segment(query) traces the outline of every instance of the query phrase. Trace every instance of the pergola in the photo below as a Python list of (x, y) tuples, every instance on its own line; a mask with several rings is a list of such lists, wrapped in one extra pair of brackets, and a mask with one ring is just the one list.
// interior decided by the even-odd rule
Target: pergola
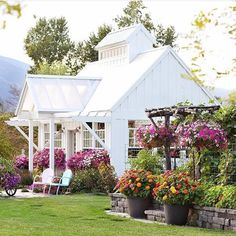
[[(206, 112), (210, 114), (212, 114), (220, 108), (220, 106), (218, 105), (213, 105), (209, 106), (175, 106), (159, 108), (146, 109), (145, 111), (148, 117), (156, 129), (157, 125), (153, 118), (160, 117), (160, 118), (164, 117), (164, 119), (165, 127), (169, 128), (170, 122), (170, 117), (181, 117), (183, 118), (191, 114), (194, 115), (204, 112)], [(164, 149), (166, 161), (165, 166), (166, 164), (166, 170), (171, 170), (171, 163), (170, 150), (170, 146), (167, 142), (164, 147)]]

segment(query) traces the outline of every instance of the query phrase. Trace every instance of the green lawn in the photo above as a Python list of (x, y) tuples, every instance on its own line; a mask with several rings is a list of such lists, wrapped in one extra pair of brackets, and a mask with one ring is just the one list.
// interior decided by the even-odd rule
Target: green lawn
[(7, 235), (7, 236), (14, 235), (30, 235), (34, 236), (39, 235), (61, 235), (65, 236), (70, 235), (79, 235), (88, 236), (92, 235), (101, 236), (111, 235), (114, 236), (119, 235), (130, 236), (128, 235), (137, 236), (139, 235), (146, 236), (156, 235), (161, 236), (163, 235), (168, 236), (199, 236), (236, 235), (235, 233), (209, 230), (191, 227), (186, 227), (168, 226), (156, 224), (147, 224), (128, 219), (108, 215), (103, 211), (110, 207), (110, 201), (108, 197), (84, 194), (79, 195), (65, 196), (46, 198), (22, 199), (0, 199), (0, 236)]

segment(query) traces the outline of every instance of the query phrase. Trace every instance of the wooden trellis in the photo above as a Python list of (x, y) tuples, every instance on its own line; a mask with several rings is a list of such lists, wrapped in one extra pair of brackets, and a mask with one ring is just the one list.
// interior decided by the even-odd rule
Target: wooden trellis
[[(154, 126), (156, 128), (157, 128), (157, 124), (155, 122), (153, 118), (159, 117), (163, 117), (164, 119), (165, 127), (169, 129), (170, 122), (170, 118), (171, 116), (176, 117), (183, 117), (183, 118), (191, 114), (195, 115), (204, 112), (202, 111), (207, 112), (210, 114), (212, 114), (220, 108), (220, 106), (218, 105), (214, 105), (210, 106), (175, 106), (159, 108), (147, 109), (145, 111), (148, 117)], [(171, 165), (170, 148), (170, 144), (166, 143), (164, 146), (165, 157), (166, 161), (165, 166), (166, 164), (166, 170), (171, 170)]]

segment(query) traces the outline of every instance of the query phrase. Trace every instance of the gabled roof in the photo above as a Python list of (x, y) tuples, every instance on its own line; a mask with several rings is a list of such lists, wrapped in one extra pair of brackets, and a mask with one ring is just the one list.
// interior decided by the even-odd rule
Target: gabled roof
[[(178, 56), (170, 46), (166, 46), (144, 52), (138, 55), (132, 62), (128, 64), (116, 65), (107, 65), (100, 62), (96, 62), (90, 63), (79, 73), (79, 76), (89, 76), (102, 77), (102, 80), (88, 103), (85, 109), (81, 114), (85, 116), (92, 112), (101, 111), (114, 111), (118, 105), (122, 103), (123, 99), (134, 88), (145, 78), (145, 75), (149, 73), (157, 64), (161, 62), (164, 57), (170, 53), (172, 54), (174, 58), (178, 61), (187, 72), (187, 73), (191, 74), (188, 68), (184, 63)], [(213, 96), (210, 94), (203, 88), (199, 86), (202, 91), (209, 99), (213, 99)]]
[(169, 51), (168, 47), (160, 47), (160, 48), (148, 51), (144, 53), (138, 55), (131, 63), (114, 66), (111, 65), (107, 66), (99, 62), (89, 63), (79, 74), (79, 76), (85, 76), (89, 75), (102, 77), (102, 80), (87, 105), (83, 114), (86, 115), (92, 111), (107, 110), (111, 110), (112, 108), (122, 97), (137, 81), (141, 76), (145, 74), (150, 67), (159, 59), (163, 56)]
[(149, 40), (153, 43), (155, 42), (154, 38), (142, 24), (138, 24), (125, 28), (123, 28), (119, 30), (111, 32), (106, 36), (104, 37), (102, 41), (100, 41), (98, 45), (94, 48), (97, 49), (98, 51), (98, 49), (112, 45), (120, 43), (129, 43), (133, 38), (138, 31), (142, 31)]
[(65, 76), (27, 75), (26, 81), (22, 92), (18, 106), (16, 112), (17, 115), (22, 112), (30, 112), (34, 109), (39, 113), (55, 113), (62, 112), (83, 111), (89, 100), (100, 82), (100, 78)]

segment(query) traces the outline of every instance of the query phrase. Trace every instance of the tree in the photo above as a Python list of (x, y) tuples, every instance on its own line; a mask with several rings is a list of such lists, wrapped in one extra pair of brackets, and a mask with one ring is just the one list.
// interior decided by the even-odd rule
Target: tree
[(64, 75), (69, 74), (69, 69), (66, 65), (61, 62), (54, 62), (50, 65), (46, 62), (39, 64), (38, 68), (35, 69), (35, 74), (50, 75)]
[(78, 43), (78, 44), (71, 48), (70, 52), (68, 53), (68, 57), (66, 61), (66, 64), (71, 70), (70, 74), (75, 74), (85, 66), (87, 62), (91, 62), (99, 60), (98, 59), (98, 53), (95, 49), (96, 45), (110, 32), (111, 32), (112, 28), (111, 26), (104, 24), (97, 28), (98, 29), (97, 33), (91, 33), (88, 39)]
[[(194, 20), (191, 32), (184, 36), (185, 40), (181, 48), (188, 51), (188, 53), (192, 54), (191, 61), (191, 67), (195, 77), (201, 80), (201, 84), (207, 81), (214, 82), (215, 79), (224, 77), (229, 76), (233, 78), (236, 74), (236, 60), (235, 56), (236, 46), (236, 5), (232, 3), (232, 5), (224, 8), (215, 8), (208, 12), (200, 12)], [(230, 47), (230, 50), (226, 51), (227, 47)]]
[(60, 18), (52, 18), (48, 20), (45, 18), (40, 18), (36, 23), (35, 27), (32, 27), (28, 32), (26, 37), (24, 41), (24, 46), (26, 51), (28, 55), (34, 62), (34, 66), (32, 69), (32, 73), (38, 68), (40, 64), (44, 63), (48, 63), (50, 66), (54, 62), (58, 62), (63, 61), (66, 57), (73, 44), (70, 39), (69, 32), (66, 19), (63, 17)]
[(147, 9), (146, 5), (145, 7), (142, 0), (130, 0), (128, 4), (123, 10), (123, 15), (121, 16), (117, 16), (114, 20), (117, 24), (118, 28), (126, 27), (131, 25), (140, 23), (143, 24), (146, 29), (155, 36), (156, 40), (156, 44), (154, 46), (156, 47), (164, 45), (169, 45), (172, 46), (172, 47), (176, 45), (174, 43), (177, 37), (173, 26), (167, 27), (166, 29), (161, 25), (160, 24), (155, 27), (150, 15), (147, 10)]
[[(18, 3), (9, 3), (8, 1), (4, 0), (0, 0), (0, 10), (2, 17), (4, 17), (4, 15), (17, 15), (15, 16), (20, 17), (21, 15), (21, 5)], [(6, 27), (6, 20), (3, 18), (0, 21), (0, 29)]]

